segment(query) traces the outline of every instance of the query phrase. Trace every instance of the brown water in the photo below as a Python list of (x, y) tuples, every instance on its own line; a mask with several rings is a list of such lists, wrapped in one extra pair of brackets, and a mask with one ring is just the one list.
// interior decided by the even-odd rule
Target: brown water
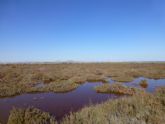
[[(47, 93), (23, 94), (18, 96), (6, 98), (1, 98), (0, 101), (0, 122), (5, 124), (7, 122), (10, 110), (12, 109), (12, 107), (26, 108), (30, 106), (41, 109), (42, 110), (50, 113), (50, 114), (55, 116), (57, 120), (59, 120), (67, 114), (72, 111), (76, 111), (87, 105), (92, 104), (90, 103), (95, 104), (103, 102), (109, 99), (113, 99), (121, 97), (121, 96), (113, 94), (106, 94), (96, 93), (94, 89), (93, 88), (102, 84), (101, 82), (91, 83), (87, 82), (79, 87), (73, 91), (66, 93)], [(161, 79), (157, 80), (145, 78), (144, 77), (140, 77), (133, 80), (135, 81), (130, 82), (126, 82), (123, 84), (128, 86), (135, 87), (139, 87), (140, 89), (139, 82), (144, 79), (148, 81), (148, 86), (145, 91), (152, 92), (158, 87), (161, 86), (165, 86), (165, 79)], [(40, 87), (44, 86), (42, 85), (44, 84), (38, 84), (35, 86)], [(110, 83), (114, 83), (114, 81), (110, 79), (109, 81)]]

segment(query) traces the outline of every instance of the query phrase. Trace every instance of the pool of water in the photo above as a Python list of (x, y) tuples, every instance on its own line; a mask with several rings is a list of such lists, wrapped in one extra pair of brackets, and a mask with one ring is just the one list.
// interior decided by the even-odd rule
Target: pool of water
[(151, 93), (155, 91), (156, 88), (163, 86), (165, 86), (165, 79), (151, 79), (143, 77), (138, 77), (140, 78), (137, 78), (130, 82), (125, 82), (124, 85), (132, 87), (135, 87), (142, 88), (139, 83), (143, 80), (146, 80), (148, 84), (149, 85), (145, 88), (142, 89), (144, 89), (148, 92), (152, 92)]
[(4, 98), (0, 99), (0, 119), (2, 123), (6, 123), (8, 119), (9, 113), (10, 111), (13, 107), (26, 108), (29, 106), (34, 106), (32, 107), (38, 108), (42, 110), (50, 113), (50, 114), (55, 116), (57, 120), (59, 120), (65, 115), (72, 111), (76, 111), (85, 106), (91, 104), (95, 104), (100, 103), (107, 100), (108, 99), (113, 99), (119, 97), (118, 95), (110, 94), (102, 94), (96, 93), (94, 89), (93, 88), (102, 84), (101, 82), (96, 82), (98, 83), (86, 83), (82, 85), (73, 91), (66, 93), (46, 93), (24, 94), (17, 96), (8, 98)]
[[(109, 94), (104, 94), (95, 92), (94, 87), (98, 86), (103, 84), (101, 82), (89, 83), (91, 82), (86, 82), (73, 91), (65, 93), (51, 93), (53, 92), (47, 93), (39, 93), (31, 94), (33, 93), (24, 94), (13, 97), (5, 98), (1, 98), (0, 101), (0, 121), (5, 124), (7, 122), (10, 110), (14, 107), (25, 108), (32, 106), (34, 107), (50, 113), (50, 114), (55, 116), (57, 120), (59, 120), (67, 114), (73, 111), (73, 112), (78, 110), (85, 106), (89, 105), (90, 104), (95, 104), (103, 102), (109, 99), (113, 99), (117, 98), (122, 97), (121, 95)], [(148, 86), (145, 90), (149, 92), (153, 92), (156, 88), (161, 86), (165, 86), (165, 79), (161, 79), (157, 80), (145, 78), (143, 77), (139, 77), (132, 81), (123, 83), (123, 85), (134, 87), (138, 87), (141, 88), (139, 84), (140, 80), (147, 80), (148, 84)], [(39, 87), (43, 87), (43, 84), (38, 84), (35, 86)], [(110, 79), (109, 79), (109, 83), (113, 83), (116, 82)]]

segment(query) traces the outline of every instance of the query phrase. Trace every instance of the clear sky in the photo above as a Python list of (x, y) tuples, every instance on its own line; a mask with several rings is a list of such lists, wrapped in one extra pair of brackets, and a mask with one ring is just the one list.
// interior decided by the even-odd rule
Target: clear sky
[(0, 0), (0, 62), (24, 62), (39, 61), (43, 62), (48, 61), (65, 61), (69, 60), (80, 61), (165, 61), (165, 0)]

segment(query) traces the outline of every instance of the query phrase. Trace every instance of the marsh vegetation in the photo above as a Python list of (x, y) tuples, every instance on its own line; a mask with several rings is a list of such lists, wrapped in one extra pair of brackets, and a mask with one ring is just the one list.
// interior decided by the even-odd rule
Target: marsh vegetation
[(64, 118), (62, 123), (65, 124), (70, 124), (74, 123), (79, 124), (81, 123), (86, 124), (91, 124), (93, 123), (98, 124), (102, 123), (107, 124), (144, 124), (164, 124), (165, 120), (165, 103), (164, 105), (165, 96), (164, 91), (165, 93), (165, 87), (159, 90), (154, 94), (156, 95), (146, 94), (142, 96), (136, 95), (129, 97), (119, 99), (112, 101), (108, 101), (104, 103), (94, 106), (87, 107), (78, 112), (74, 113), (72, 113), (68, 116)]
[[(114, 80), (118, 82), (122, 82), (131, 81), (135, 78), (141, 76), (156, 79), (165, 78), (165, 64), (163, 63), (76, 63), (64, 63), (62, 64), (8, 64), (0, 65), (0, 97), (3, 97), (16, 95), (24, 93), (35, 92), (50, 92), (48, 91), (57, 92), (64, 92), (72, 90), (76, 88), (83, 83), (87, 81), (98, 81), (107, 82), (107, 78), (111, 77)], [(38, 88), (34, 86), (39, 82), (42, 82), (47, 84), (43, 87)]]
[(139, 89), (131, 87), (125, 86), (120, 83), (114, 83), (112, 84), (104, 84), (100, 86), (95, 87), (95, 90), (99, 93), (109, 93), (118, 94), (129, 95), (133, 95), (139, 93), (143, 93), (143, 91)]
[[(102, 82), (102, 84), (94, 88), (93, 91), (95, 90), (99, 94), (116, 94), (125, 95), (121, 98), (107, 101), (97, 105), (93, 104), (80, 110), (76, 112), (72, 112), (61, 119), (59, 121), (56, 116), (33, 107), (20, 108), (18, 107), (13, 109), (10, 113), (8, 124), (48, 124), (46, 123), (53, 124), (57, 123), (66, 124), (89, 124), (93, 123), (98, 124), (102, 123), (107, 124), (111, 123), (114, 124), (158, 124), (163, 124), (165, 121), (165, 95), (165, 87), (158, 88), (155, 84), (151, 87), (147, 79), (137, 79), (137, 83), (130, 83), (135, 79), (139, 77), (143, 77), (147, 78), (158, 79), (165, 78), (165, 63), (63, 63), (59, 64), (8, 64), (0, 65), (0, 97), (6, 97), (18, 95), (22, 94), (37, 93), (41, 93), (45, 92), (50, 93), (62, 93), (72, 91), (81, 87), (86, 82)], [(145, 91), (153, 91), (157, 87), (156, 93), (152, 94)], [(109, 78), (113, 79), (113, 83), (109, 83)], [(139, 88), (140, 86), (147, 89), (146, 90)], [(159, 86), (164, 86), (165, 84), (164, 82)], [(86, 96), (90, 96), (88, 93)]]
[(57, 122), (56, 122), (54, 117), (50, 116), (50, 114), (46, 112), (42, 112), (41, 110), (35, 108), (19, 109), (13, 108), (13, 110), (11, 112), (8, 122), (8, 124), (57, 124)]
[[(133, 97), (126, 97), (118, 99), (112, 101), (108, 101), (101, 104), (95, 105), (91, 105), (88, 107), (86, 107), (79, 111), (75, 113), (69, 113), (71, 114), (65, 117), (64, 117), (62, 121), (59, 122), (62, 124), (112, 124), (144, 124), (164, 124), (165, 120), (165, 87), (158, 88), (154, 95), (146, 93), (142, 96), (136, 95), (138, 94), (131, 96)], [(54, 117), (49, 115), (48, 113), (42, 112), (39, 110), (34, 108), (20, 109), (16, 109), (14, 108), (11, 112), (8, 122), (8, 124), (24, 124), (23, 121), (25, 121), (25, 124), (27, 123), (31, 123), (35, 122), (35, 124), (45, 124), (48, 122), (51, 124), (57, 123)]]

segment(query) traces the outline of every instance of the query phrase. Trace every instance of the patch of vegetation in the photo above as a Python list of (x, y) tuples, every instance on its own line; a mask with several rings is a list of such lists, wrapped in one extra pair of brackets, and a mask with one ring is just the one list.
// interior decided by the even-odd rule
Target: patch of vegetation
[(160, 100), (161, 98), (161, 102), (165, 107), (165, 87), (160, 87), (156, 89), (156, 95), (157, 95)]
[(129, 76), (122, 75), (120, 76), (116, 76), (112, 77), (112, 81), (113, 80), (120, 82), (130, 82), (134, 80), (134, 77), (132, 77), (128, 75)]
[(77, 88), (79, 85), (69, 80), (68, 81), (64, 81), (59, 83), (53, 83), (49, 84), (46, 88), (46, 91), (59, 92), (68, 92), (73, 90)]
[(50, 114), (46, 112), (42, 112), (41, 110), (35, 108), (19, 109), (14, 108), (10, 113), (9, 120), (8, 118), (8, 123), (6, 124), (57, 124), (57, 123), (54, 117), (49, 115)]
[(160, 87), (156, 89), (156, 95), (160, 96), (165, 97), (165, 87)]
[(52, 82), (48, 84), (44, 85), (44, 87), (32, 87), (26, 90), (26, 92), (30, 92), (28, 93), (33, 92), (53, 92), (57, 93), (62, 92), (67, 92), (71, 91), (75, 89), (80, 85), (76, 83), (71, 82), (73, 81), (68, 80), (67, 81), (63, 81), (59, 83), (55, 82)]
[(3, 84), (5, 85), (1, 84), (0, 87), (0, 97), (4, 97), (17, 95), (21, 94), (25, 91), (26, 87), (25, 85), (21, 84), (17, 83), (19, 84), (15, 83), (17, 84)]
[(143, 80), (139, 83), (141, 87), (145, 88), (149, 87), (148, 86), (147, 80)]
[(143, 92), (145, 92), (139, 89), (126, 86), (125, 86), (120, 83), (114, 83), (112, 84), (104, 84), (100, 86), (95, 87), (95, 90), (99, 93), (107, 93), (122, 94), (129, 95), (133, 95), (137, 93)]

